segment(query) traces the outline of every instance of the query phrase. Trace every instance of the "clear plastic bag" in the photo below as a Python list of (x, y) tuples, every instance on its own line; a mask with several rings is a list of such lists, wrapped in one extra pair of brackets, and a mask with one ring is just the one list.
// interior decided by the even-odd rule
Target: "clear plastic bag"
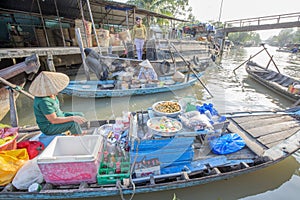
[(12, 183), (17, 189), (24, 190), (26, 189), (27, 190), (30, 185), (34, 183), (42, 183), (43, 181), (43, 176), (38, 166), (37, 161), (37, 157), (33, 159), (26, 162), (19, 170), (15, 176), (12, 182)]

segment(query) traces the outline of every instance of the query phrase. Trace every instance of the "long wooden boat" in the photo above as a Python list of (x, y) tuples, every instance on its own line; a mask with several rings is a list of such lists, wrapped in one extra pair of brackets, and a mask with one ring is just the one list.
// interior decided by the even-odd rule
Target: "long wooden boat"
[[(65, 184), (63, 185), (46, 182), (42, 183), (42, 190), (34, 192), (27, 192), (27, 190), (18, 190), (10, 184), (0, 190), (0, 199), (56, 199), (95, 198), (113, 196), (133, 195), (139, 193), (146, 193), (177, 189), (195, 186), (238, 176), (268, 167), (292, 155), (295, 151), (299, 150), (300, 132), (300, 108), (296, 107), (285, 111), (268, 111), (246, 112), (229, 113), (224, 115), (228, 120), (214, 124), (214, 131), (212, 132), (191, 130), (185, 127), (180, 131), (172, 133), (167, 137), (160, 135), (159, 132), (154, 132), (150, 138), (145, 137), (148, 133), (146, 124), (149, 119), (153, 119), (153, 114), (151, 111), (130, 113), (137, 118), (129, 118), (137, 120), (130, 121), (129, 135), (131, 147), (128, 151), (130, 159), (130, 167), (143, 160), (138, 159), (146, 157), (159, 159), (160, 163), (160, 174), (153, 174), (137, 177), (132, 167), (127, 173), (119, 174), (98, 174), (97, 183), (90, 183), (84, 182), (76, 184)], [(236, 152), (225, 154), (212, 153), (209, 142), (215, 138), (220, 138), (230, 134), (235, 133), (239, 135), (246, 145)], [(102, 132), (97, 132), (105, 125), (111, 125), (114, 121), (102, 120), (104, 121), (90, 122), (85, 128), (90, 127), (94, 127), (94, 135), (103, 134), (103, 141), (107, 141), (109, 136)], [(99, 171), (111, 168), (103, 167), (105, 153), (101, 153), (102, 158), (100, 164)], [(144, 130), (143, 134), (139, 133), (136, 135), (134, 130)], [(75, 173), (76, 168), (72, 168), (72, 173)], [(80, 140), (81, 136), (72, 138)], [(59, 159), (59, 155), (56, 155), (55, 159)], [(133, 139), (135, 135), (139, 140)], [(104, 152), (104, 144), (101, 152)], [(63, 174), (55, 174), (60, 177)], [(152, 163), (148, 163), (148, 168)]]
[[(132, 87), (135, 85), (127, 86), (127, 88), (123, 88), (120, 84), (118, 86), (118, 81), (114, 80), (98, 81), (70, 81), (69, 85), (61, 92), (63, 94), (87, 98), (95, 98), (116, 97), (153, 94), (165, 92), (174, 91), (182, 89), (189, 87), (193, 85), (197, 82), (197, 78), (195, 75), (191, 75), (189, 79), (187, 75), (183, 82), (176, 82), (172, 80), (172, 76), (165, 76), (159, 78), (159, 82), (147, 84), (136, 84), (135, 83), (136, 87)], [(197, 74), (198, 78), (202, 76), (203, 72)]]
[[(6, 115), (10, 108), (9, 97), (9, 92), (6, 87), (8, 87), (8, 85), (4, 83), (9, 82), (10, 87), (12, 85), (15, 87), (11, 89), (21, 89), (25, 84), (27, 79), (33, 78), (32, 75), (38, 72), (40, 65), (39, 59), (37, 55), (33, 55), (26, 58), (25, 61), (19, 63), (2, 69), (0, 71), (0, 77), (2, 81), (0, 79), (0, 105), (1, 109), (0, 116), (0, 120), (2, 120), (5, 115)], [(14, 100), (16, 100), (19, 95), (19, 92), (14, 92)]]
[(300, 80), (296, 80), (298, 79), (283, 74), (272, 70), (268, 69), (262, 67), (256, 63), (249, 61), (246, 65), (246, 70), (249, 76), (261, 84), (265, 86), (276, 93), (294, 102), (300, 99), (300, 94), (295, 92), (295, 93), (290, 91), (289, 87), (290, 87), (294, 84), (300, 84)]

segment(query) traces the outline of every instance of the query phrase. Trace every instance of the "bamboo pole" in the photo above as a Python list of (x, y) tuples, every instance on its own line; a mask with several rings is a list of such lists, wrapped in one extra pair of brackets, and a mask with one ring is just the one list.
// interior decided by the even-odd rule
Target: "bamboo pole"
[(62, 26), (61, 21), (59, 14), (56, 0), (54, 0), (55, 7), (58, 19), (61, 33), (64, 47), (66, 47), (66, 45), (64, 35)]
[(212, 98), (213, 96), (211, 93), (201, 80), (198, 76), (196, 72), (194, 71), (190, 65), (191, 65), (190, 62), (186, 61), (184, 57), (182, 55), (177, 49), (174, 45), (175, 44), (171, 43), (170, 44), (178, 54), (181, 58), (187, 65), (190, 71), (195, 75), (197, 79), (203, 87), (209, 94)]
[(261, 44), (268, 55), (273, 63), (278, 72), (280, 73), (280, 71), (275, 62), (273, 59), (273, 55), (272, 57), (267, 50), (267, 49), (264, 44)]
[(43, 28), (45, 35), (48, 48), (50, 45), (47, 32), (46, 29), (44, 20), (41, 9), (40, 5), (39, 0), (37, 0), (38, 7), (39, 9), (40, 15), (42, 22)]
[(90, 4), (89, 0), (86, 0), (90, 16), (92, 23), (93, 28), (95, 35), (96, 40), (99, 52), (99, 53), (102, 57), (101, 46), (100, 48), (98, 37), (95, 26), (92, 13), (90, 6)]
[(34, 99), (34, 96), (27, 92), (21, 88), (20, 88), (14, 84), (13, 84), (1, 77), (0, 78), (0, 82), (1, 82), (13, 89), (19, 92), (20, 92), (25, 95), (32, 99)]
[[(79, 2), (80, 6), (79, 4), (81, 14), (83, 27), (84, 31), (84, 33), (87, 37), (87, 34), (85, 26), (84, 14), (83, 11), (82, 0), (80, 0)], [(86, 44), (88, 44), (88, 41), (86, 36), (85, 39)], [(81, 41), (83, 40), (81, 39), (80, 39)]]
[(259, 54), (263, 51), (265, 50), (263, 49), (261, 50), (253, 56), (249, 56), (251, 57), (249, 59), (245, 61), (233, 70), (234, 74), (236, 70), (246, 63), (253, 58)]

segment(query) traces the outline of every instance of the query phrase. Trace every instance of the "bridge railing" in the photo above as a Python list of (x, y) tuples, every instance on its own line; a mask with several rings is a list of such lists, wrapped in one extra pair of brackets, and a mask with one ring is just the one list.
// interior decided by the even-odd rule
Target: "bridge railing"
[(276, 24), (288, 22), (293, 22), (300, 21), (300, 12), (296, 13), (286, 14), (276, 15), (266, 16), (262, 17), (250, 18), (236, 20), (226, 21), (224, 23), (224, 28), (238, 27), (253, 26), (269, 24)]

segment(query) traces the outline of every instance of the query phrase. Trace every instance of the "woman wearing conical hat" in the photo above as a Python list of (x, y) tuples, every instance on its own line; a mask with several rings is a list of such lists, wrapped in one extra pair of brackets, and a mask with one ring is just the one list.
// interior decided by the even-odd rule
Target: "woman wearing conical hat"
[(60, 108), (60, 104), (58, 99), (57, 94), (65, 88), (69, 83), (69, 77), (62, 73), (43, 71), (34, 79), (28, 91), (35, 96), (34, 101), (34, 112), (36, 119), (36, 121), (41, 131), (46, 135), (56, 135), (68, 131), (72, 134), (86, 134), (86, 131), (82, 131), (80, 124), (84, 123), (87, 120), (83, 117), (83, 114), (78, 112), (63, 112)]

